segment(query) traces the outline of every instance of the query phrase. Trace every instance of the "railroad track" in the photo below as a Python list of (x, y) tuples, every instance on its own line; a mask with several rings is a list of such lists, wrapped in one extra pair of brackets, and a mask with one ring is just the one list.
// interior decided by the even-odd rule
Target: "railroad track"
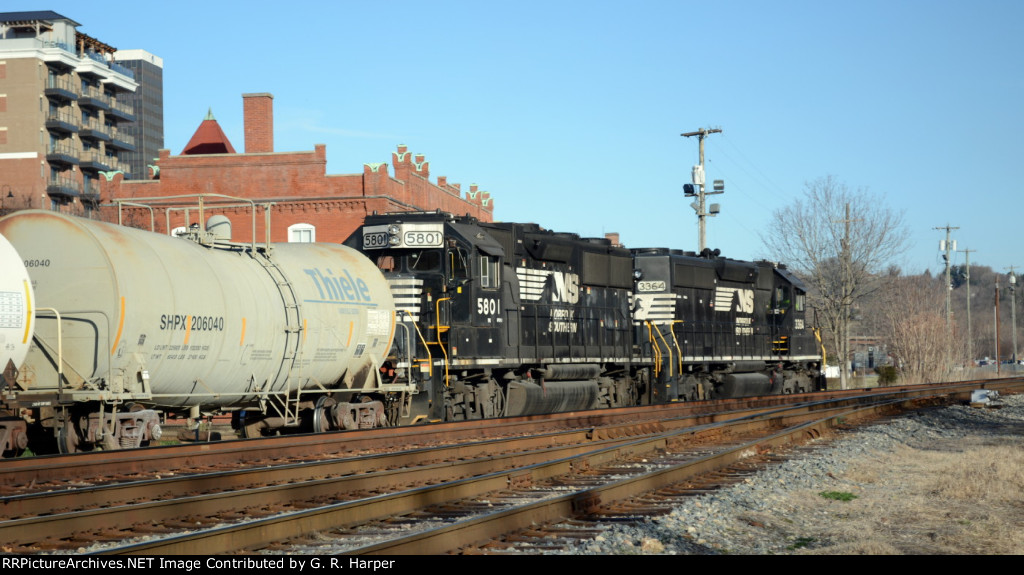
[(4, 550), (22, 553), (86, 548), (108, 541), (98, 552), (114, 554), (215, 554), (258, 549), (281, 553), (284, 540), (290, 552), (371, 554), (437, 553), (459, 549), (494, 552), (499, 546), (485, 544), (490, 538), (533, 525), (556, 524), (564, 518), (621, 513), (614, 503), (684, 482), (697, 475), (773, 457), (774, 450), (828, 433), (841, 420), (848, 423), (860, 417), (875, 417), (908, 402), (906, 394), (839, 399), (837, 407), (814, 401), (770, 410), (761, 407), (726, 415), (683, 416), (667, 412), (658, 421), (632, 422), (487, 441), (475, 441), (372, 455), (335, 458), (252, 469), (217, 471), (0, 498), (0, 541), (9, 542)]

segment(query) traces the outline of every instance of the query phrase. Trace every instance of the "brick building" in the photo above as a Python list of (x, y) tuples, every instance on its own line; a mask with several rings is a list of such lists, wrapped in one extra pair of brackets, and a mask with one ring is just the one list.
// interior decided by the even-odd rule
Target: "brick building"
[(80, 23), (52, 11), (0, 12), (0, 213), (24, 208), (41, 208), (91, 217), (99, 201), (100, 172), (117, 171), (132, 174), (126, 155), (137, 150), (132, 128), (137, 121), (129, 99), (139, 86), (133, 71), (116, 62), (116, 48), (78, 30)]
[[(458, 214), (469, 214), (484, 221), (493, 221), (493, 200), (473, 184), (464, 194), (459, 184), (448, 184), (446, 177), (438, 177), (436, 183), (429, 182), (430, 166), (422, 154), (412, 155), (403, 144), (392, 154), (393, 176), (387, 163), (364, 163), (362, 173), (335, 175), (326, 174), (326, 146), (317, 143), (312, 151), (275, 152), (273, 142), (273, 96), (265, 93), (244, 94), (244, 153), (237, 153), (211, 114), (206, 117), (181, 155), (171, 155), (168, 149), (161, 150), (149, 180), (126, 180), (121, 173), (109, 173), (101, 186), (103, 203), (196, 194), (215, 194), (248, 200), (261, 205), (271, 204), (271, 242), (302, 241), (341, 242), (362, 223), (365, 216), (375, 212), (441, 209)], [(204, 218), (216, 212), (228, 216), (232, 223), (232, 240), (247, 242), (253, 238), (251, 209), (231, 200), (222, 200), (204, 196)], [(121, 214), (125, 223), (148, 228), (152, 217), (157, 231), (166, 232), (169, 212), (162, 206), (196, 206), (196, 199), (172, 199), (164, 202), (147, 200), (143, 202), (157, 207), (151, 215), (148, 209), (125, 206)], [(170, 209), (169, 218), (171, 229), (198, 221), (196, 210)], [(265, 239), (263, 207), (256, 208), (256, 242)], [(116, 222), (116, 208), (106, 207), (103, 218)], [(227, 206), (218, 206), (217, 201), (227, 202)]]

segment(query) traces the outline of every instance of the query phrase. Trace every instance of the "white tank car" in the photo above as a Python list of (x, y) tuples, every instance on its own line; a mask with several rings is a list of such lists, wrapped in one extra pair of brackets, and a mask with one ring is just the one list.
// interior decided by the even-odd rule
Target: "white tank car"
[[(62, 404), (137, 402), (141, 406), (183, 410), (190, 408), (260, 407), (261, 417), (287, 420), (300, 390), (341, 390), (335, 398), (345, 399), (348, 392), (379, 389), (378, 368), (388, 353), (394, 333), (394, 305), (386, 281), (374, 264), (354, 250), (337, 244), (271, 244), (267, 250), (236, 244), (201, 245), (195, 241), (44, 211), (22, 211), (0, 220), (0, 229), (30, 266), (38, 307), (53, 308), (60, 314), (59, 330), (55, 314), (40, 311), (36, 319), (35, 340), (19, 377), (21, 405), (59, 399)], [(78, 417), (77, 438), (57, 436), (62, 451), (111, 435)], [(56, 413), (58, 429), (65, 424)]]
[(25, 264), (19, 254), (7, 239), (0, 234), (0, 374), (0, 389), (6, 388), (9, 382), (5, 378), (14, 379), (17, 372), (21, 367), (31, 343), (34, 316), (33, 311), (34, 299), (33, 290)]

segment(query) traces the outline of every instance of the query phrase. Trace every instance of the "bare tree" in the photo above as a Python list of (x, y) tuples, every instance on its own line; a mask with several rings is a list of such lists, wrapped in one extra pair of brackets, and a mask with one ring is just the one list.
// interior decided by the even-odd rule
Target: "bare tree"
[(810, 302), (816, 310), (841, 361), (841, 388), (848, 388), (849, 373), (851, 308), (876, 291), (882, 282), (885, 269), (905, 248), (908, 235), (902, 216), (886, 207), (881, 200), (862, 189), (852, 190), (831, 175), (805, 184), (804, 198), (774, 212), (772, 224), (761, 239), (771, 254), (795, 270), (808, 284)]
[(889, 352), (904, 384), (914, 384), (961, 379), (955, 375), (965, 373), (963, 368), (967, 362), (966, 343), (962, 337), (948, 329), (944, 312), (945, 300), (944, 281), (936, 281), (926, 276), (894, 277), (878, 300), (885, 321), (884, 334)]

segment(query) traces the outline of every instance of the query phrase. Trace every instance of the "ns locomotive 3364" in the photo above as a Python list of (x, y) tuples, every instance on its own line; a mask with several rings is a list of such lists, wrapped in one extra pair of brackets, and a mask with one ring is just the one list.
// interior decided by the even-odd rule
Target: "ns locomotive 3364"
[(604, 239), (584, 239), (574, 234), (552, 233), (534, 224), (488, 223), (447, 213), (401, 213), (372, 216), (345, 242), (372, 257), (389, 281), (395, 301), (398, 326), (393, 353), (384, 367), (385, 379), (413, 384), (417, 391), (409, 417), (455, 420), (729, 397), (803, 392), (820, 387), (822, 355), (805, 318), (805, 289), (799, 280), (779, 264), (730, 260), (708, 250), (701, 255), (662, 248), (627, 250)]

